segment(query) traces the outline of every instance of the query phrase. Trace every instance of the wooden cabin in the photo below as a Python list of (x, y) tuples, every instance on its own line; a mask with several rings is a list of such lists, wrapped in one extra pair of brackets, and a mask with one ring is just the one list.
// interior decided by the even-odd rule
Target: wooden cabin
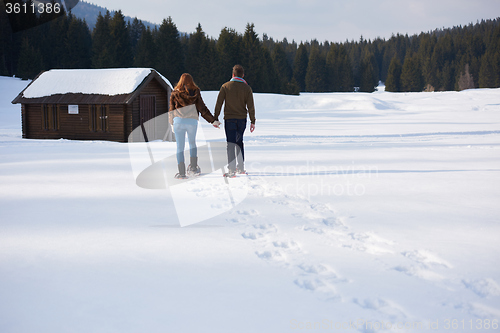
[(169, 81), (155, 70), (147, 68), (125, 68), (123, 69), (95, 69), (51, 70), (40, 73), (11, 103), (21, 104), (23, 138), (32, 139), (50, 139), (101, 140), (127, 142), (133, 130), (142, 125), (146, 125), (148, 136), (147, 141), (160, 139), (173, 140), (171, 127), (165, 117), (155, 118), (168, 112), (170, 95), (172, 87)]

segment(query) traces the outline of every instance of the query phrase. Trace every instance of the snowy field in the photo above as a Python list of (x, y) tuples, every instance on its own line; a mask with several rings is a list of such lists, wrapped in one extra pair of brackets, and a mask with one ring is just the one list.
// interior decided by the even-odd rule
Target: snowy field
[[(169, 333), (391, 332), (499, 332), (500, 304), (500, 89), (488, 89), (438, 93), (333, 93), (290, 96), (255, 94), (257, 130), (245, 133), (248, 194), (235, 208), (191, 226), (180, 228), (170, 190), (148, 190), (136, 186), (127, 143), (21, 139), (20, 106), (9, 104), (28, 83), (17, 79), (1, 77), (0, 82), (0, 333), (132, 332)], [(201, 126), (207, 140), (223, 141), (225, 133), (204, 122)], [(213, 111), (217, 92), (203, 92), (204, 100)], [(154, 143), (173, 151), (173, 143)]]

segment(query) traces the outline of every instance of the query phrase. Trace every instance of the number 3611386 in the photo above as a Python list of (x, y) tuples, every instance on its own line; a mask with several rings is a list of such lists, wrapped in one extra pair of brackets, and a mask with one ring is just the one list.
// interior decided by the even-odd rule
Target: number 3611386
[(57, 3), (54, 4), (50, 3), (41, 3), (41, 2), (37, 4), (33, 3), (28, 4), (26, 3), (21, 4), (19, 3), (5, 3), (5, 9), (7, 14), (21, 14), (21, 13), (25, 14), (30, 13), (37, 14), (53, 14), (51, 13), (59, 14), (61, 11), (61, 4)]

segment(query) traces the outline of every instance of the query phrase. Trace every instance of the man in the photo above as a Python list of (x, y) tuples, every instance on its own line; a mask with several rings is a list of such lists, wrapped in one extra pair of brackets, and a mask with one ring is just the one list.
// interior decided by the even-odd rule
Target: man
[(244, 174), (246, 173), (244, 166), (244, 154), (243, 135), (246, 128), (247, 118), (247, 113), (250, 118), (251, 123), (250, 128), (250, 132), (255, 131), (255, 110), (253, 96), (253, 92), (251, 88), (244, 79), (244, 68), (240, 65), (233, 66), (232, 79), (224, 84), (223, 84), (219, 92), (214, 112), (214, 116), (217, 121), (224, 103), (224, 125), (227, 143), (228, 171), (224, 176), (227, 177), (235, 177), (237, 173)]

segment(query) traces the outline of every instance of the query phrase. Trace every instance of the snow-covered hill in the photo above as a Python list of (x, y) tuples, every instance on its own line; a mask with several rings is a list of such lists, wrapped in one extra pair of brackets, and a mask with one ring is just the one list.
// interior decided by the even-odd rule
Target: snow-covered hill
[[(245, 134), (249, 194), (240, 204), (214, 218), (180, 229), (170, 190), (146, 190), (136, 186), (129, 156), (129, 144), (59, 140), (21, 140), (20, 107), (9, 103), (28, 82), (2, 76), (0, 83), (0, 331), (4, 333), (33, 332), (139, 332), (228, 333), (328, 331), (379, 332), (497, 332), (500, 315), (500, 186), (500, 89), (491, 89), (436, 93), (333, 93), (292, 96), (256, 94), (257, 131)], [(224, 132), (201, 122), (206, 140), (224, 141)], [(206, 103), (212, 111), (217, 92), (203, 92)], [(155, 142), (173, 153), (173, 143)], [(204, 188), (195, 186), (191, 190), (203, 197)]]

